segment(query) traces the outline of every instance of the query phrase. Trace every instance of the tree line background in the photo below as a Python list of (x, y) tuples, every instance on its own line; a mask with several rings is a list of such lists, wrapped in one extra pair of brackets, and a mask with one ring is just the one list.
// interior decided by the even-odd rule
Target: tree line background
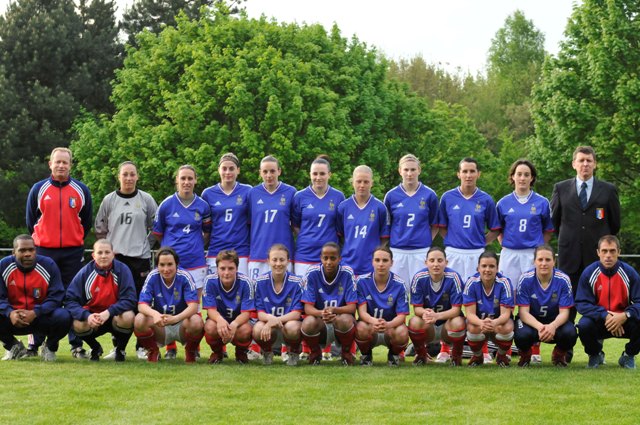
[(74, 175), (90, 186), (97, 208), (103, 196), (117, 187), (116, 166), (126, 159), (138, 163), (141, 186), (159, 201), (174, 191), (173, 174), (180, 164), (192, 163), (199, 172), (198, 191), (218, 181), (217, 162), (222, 152), (233, 151), (241, 158), (241, 181), (257, 185), (259, 160), (268, 153), (280, 159), (283, 170), (282, 180), (301, 189), (308, 184), (309, 163), (320, 153), (329, 154), (334, 174), (330, 183), (348, 194), (350, 173), (357, 164), (369, 164), (375, 171), (374, 193), (378, 196), (400, 182), (396, 161), (406, 153), (415, 153), (423, 163), (422, 181), (440, 194), (458, 184), (455, 173), (459, 160), (466, 155), (479, 158), (483, 173), (478, 185), (498, 199), (511, 191), (506, 180), (510, 163), (521, 157), (532, 159), (540, 171), (535, 190), (550, 198), (553, 182), (576, 175), (570, 166), (572, 149), (581, 144), (593, 145), (598, 154), (597, 176), (617, 184), (622, 199), (624, 251), (639, 252), (640, 84), (640, 0), (585, 0), (573, 9), (558, 56), (552, 57), (544, 49), (544, 36), (520, 10), (509, 16), (492, 40), (485, 71), (476, 75), (448, 72), (418, 56), (392, 62), (357, 38), (343, 38), (339, 28), (281, 23), (268, 18), (248, 19), (240, 1), (208, 0), (135, 0), (119, 22), (115, 18), (115, 2), (104, 0), (16, 0), (0, 18), (0, 242), (7, 247), (16, 233), (24, 230), (26, 196), (32, 184), (48, 175), (47, 157), (54, 146), (71, 146), (74, 152)]

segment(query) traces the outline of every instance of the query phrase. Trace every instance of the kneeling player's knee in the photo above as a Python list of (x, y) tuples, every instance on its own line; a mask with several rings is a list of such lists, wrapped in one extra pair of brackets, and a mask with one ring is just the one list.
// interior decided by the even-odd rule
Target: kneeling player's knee
[(417, 316), (415, 316), (410, 319), (409, 323), (409, 327), (413, 329), (423, 329), (427, 326), (426, 325), (423, 319)]

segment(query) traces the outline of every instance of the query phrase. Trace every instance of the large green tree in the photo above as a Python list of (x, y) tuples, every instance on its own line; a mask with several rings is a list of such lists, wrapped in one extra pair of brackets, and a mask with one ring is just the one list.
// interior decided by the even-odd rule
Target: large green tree
[(406, 152), (416, 152), (424, 161), (428, 182), (440, 190), (455, 184), (455, 169), (460, 158), (472, 152), (488, 157), (483, 140), (463, 110), (442, 104), (430, 111), (425, 101), (409, 91), (406, 85), (386, 79), (387, 62), (355, 38), (347, 41), (336, 26), (329, 31), (318, 25), (277, 24), (264, 18), (258, 20), (213, 11), (195, 22), (181, 16), (176, 28), (168, 27), (158, 35), (147, 32), (138, 37), (139, 47), (131, 51), (117, 77), (113, 98), (117, 111), (113, 116), (87, 117), (77, 122), (78, 140), (72, 145), (84, 178), (99, 197), (114, 188), (114, 168), (125, 159), (137, 161), (141, 172), (141, 185), (159, 200), (173, 191), (173, 174), (180, 164), (191, 163), (198, 168), (200, 189), (217, 181), (217, 159), (222, 152), (233, 151), (242, 159), (242, 180), (254, 184), (258, 182), (259, 160), (269, 153), (279, 158), (283, 169), (282, 180), (299, 187), (308, 185), (308, 165), (320, 153), (330, 154), (333, 172), (332, 184), (350, 193), (348, 180), (355, 165), (366, 163), (376, 171), (374, 193), (381, 195), (398, 181), (397, 160)]
[(122, 46), (118, 43), (113, 1), (99, 0), (88, 1), (82, 0), (77, 4), (70, 0), (21, 0), (10, 3), (4, 15), (0, 17), (0, 148), (2, 152), (0, 161), (0, 227), (24, 227), (24, 208), (27, 191), (33, 182), (47, 175), (46, 157), (53, 147), (69, 145), (72, 124), (81, 108), (96, 112), (110, 112), (112, 107), (109, 100), (111, 80), (122, 59)]
[(598, 176), (614, 182), (620, 190), (623, 216), (623, 231), (636, 239), (640, 231), (640, 179), (640, 127), (638, 119), (640, 112), (640, 2), (636, 0), (586, 0), (575, 8), (565, 32), (566, 36), (557, 58), (549, 59), (545, 64), (541, 82), (535, 92), (533, 108), (537, 138), (536, 159), (551, 176), (569, 177), (575, 174), (569, 166), (572, 152), (577, 145), (592, 145), (598, 154)]

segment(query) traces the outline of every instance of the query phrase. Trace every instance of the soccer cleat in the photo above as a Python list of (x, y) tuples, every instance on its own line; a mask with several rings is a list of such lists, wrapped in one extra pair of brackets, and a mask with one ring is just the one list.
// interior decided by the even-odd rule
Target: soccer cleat
[(253, 350), (248, 350), (247, 355), (248, 359), (251, 360), (258, 360), (262, 358), (262, 355), (259, 353)]
[(301, 361), (305, 361), (308, 360), (310, 356), (309, 353), (305, 352), (302, 352), (299, 357), (299, 358)]
[(37, 357), (38, 355), (38, 348), (36, 347), (32, 348), (27, 348), (26, 353), (26, 357)]
[(446, 363), (450, 360), (451, 356), (450, 353), (446, 352), (439, 352), (437, 356), (435, 362), (438, 363)]
[(289, 353), (287, 352), (282, 352), (281, 354), (281, 358), (283, 363), (287, 363), (289, 357)]
[(625, 352), (623, 352), (618, 361), (619, 366), (626, 369), (636, 369), (635, 360), (635, 356), (631, 356), (629, 355)]
[(344, 366), (353, 366), (354, 364), (354, 358), (352, 354), (350, 353), (342, 353), (341, 356), (341, 364)]
[(360, 365), (363, 366), (373, 366), (372, 354), (362, 354), (361, 358), (360, 359)]
[(90, 361), (99, 361), (103, 353), (103, 350), (101, 346), (99, 345), (92, 349), (91, 348), (90, 357)]
[(532, 362), (532, 356), (530, 348), (529, 350), (520, 352), (520, 357), (518, 363), (518, 367), (528, 367)]
[(484, 364), (484, 360), (482, 356), (473, 355), (470, 359), (468, 363), (469, 368), (470, 367), (474, 367), (481, 366)]
[(311, 365), (320, 365), (321, 361), (323, 358), (323, 353), (319, 350), (317, 351), (312, 351), (308, 356), (308, 363)]
[(17, 360), (23, 358), (27, 356), (27, 350), (24, 345), (21, 341), (18, 341), (12, 345), (10, 349), (8, 349), (5, 355), (1, 360)]
[(496, 364), (501, 367), (509, 367), (510, 365), (511, 358), (506, 354), (498, 354), (500, 353), (496, 354)]
[(416, 355), (412, 363), (414, 367), (415, 366), (423, 366), (427, 364), (428, 362), (428, 358), (429, 357), (425, 356), (424, 357)]
[(589, 358), (587, 368), (591, 368), (594, 369), (604, 364), (604, 354), (605, 353), (601, 352), (595, 355), (589, 355)]
[(108, 354), (103, 357), (104, 360), (115, 360), (116, 354), (116, 348), (114, 347)]
[(397, 367), (399, 366), (400, 356), (396, 354), (394, 354), (390, 351), (389, 351), (387, 356), (388, 362), (388, 366), (393, 367)]
[(561, 367), (566, 367), (568, 366), (568, 362), (566, 356), (566, 352), (562, 351), (556, 346), (553, 351), (552, 354), (552, 363), (554, 366)]
[(266, 365), (272, 365), (273, 363), (273, 361), (274, 353), (270, 351), (269, 352), (265, 352), (263, 355), (263, 364)]
[(176, 359), (177, 355), (177, 350), (175, 349), (167, 349), (165, 354), (164, 357), (167, 360), (172, 360)]
[(405, 356), (407, 357), (411, 357), (416, 355), (414, 344), (410, 343), (405, 350)]
[(540, 354), (535, 354), (531, 356), (531, 360), (530, 362), (531, 364), (540, 365), (542, 364), (542, 359)]
[(46, 362), (53, 362), (57, 360), (57, 357), (56, 352), (49, 350), (49, 349), (45, 344), (42, 348), (41, 353), (42, 360)]
[(198, 356), (195, 354), (197, 354), (197, 350), (189, 350), (185, 349), (185, 363), (196, 363)]
[(483, 361), (485, 364), (489, 364), (492, 363), (493, 359), (490, 353), (484, 353), (483, 356)]
[(82, 359), (88, 359), (89, 357), (85, 349), (81, 347), (76, 347), (71, 350), (71, 353), (73, 358)]
[(235, 357), (236, 361), (240, 364), (248, 364), (249, 361), (247, 351), (249, 351), (245, 348), (240, 347), (236, 347), (235, 352)]
[(116, 350), (115, 358), (115, 362), (124, 362), (126, 357), (126, 352), (123, 350)]
[(326, 361), (331, 361), (333, 360), (332, 353), (330, 352), (326, 352), (322, 353), (322, 359)]
[(224, 357), (222, 352), (214, 352), (216, 351), (212, 352), (208, 360), (208, 363), (211, 364), (218, 364), (222, 363)]
[(289, 353), (286, 364), (288, 365), (286, 366), (297, 366), (299, 361), (299, 353)]
[(451, 355), (450, 364), (453, 368), (454, 367), (462, 366), (462, 355), (455, 355), (453, 354)]
[(136, 351), (136, 355), (138, 359), (142, 360), (146, 360), (147, 358), (147, 350), (144, 348), (143, 347), (139, 347)]

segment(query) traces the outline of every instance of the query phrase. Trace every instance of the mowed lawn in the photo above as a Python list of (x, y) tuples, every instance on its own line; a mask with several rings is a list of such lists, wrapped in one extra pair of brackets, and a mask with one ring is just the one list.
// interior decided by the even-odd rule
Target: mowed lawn
[[(283, 365), (277, 356), (273, 366), (265, 367), (258, 360), (242, 367), (233, 361), (233, 347), (222, 365), (211, 366), (206, 363), (210, 350), (203, 344), (203, 358), (195, 365), (183, 364), (184, 349), (180, 347), (178, 360), (150, 364), (136, 359), (131, 340), (127, 362), (120, 364), (103, 360), (97, 363), (71, 358), (66, 343), (60, 348), (58, 362), (45, 364), (38, 358), (0, 363), (0, 374), (3, 384), (0, 393), (0, 424), (22, 423), (29, 424), (166, 424), (261, 423), (358, 424), (511, 423), (552, 424), (597, 423), (636, 424), (640, 417), (640, 371), (622, 370), (616, 363), (625, 343), (621, 340), (606, 340), (607, 364), (597, 370), (586, 370), (586, 357), (579, 342), (573, 363), (566, 370), (550, 366), (550, 346), (543, 346), (543, 365), (539, 367), (501, 369), (494, 364), (478, 368), (456, 368), (433, 364), (418, 368), (412, 367), (410, 358), (398, 368), (386, 367), (386, 350), (379, 348), (374, 351), (375, 366), (344, 368), (334, 361), (315, 367), (304, 365), (294, 368)], [(103, 337), (101, 341), (107, 352), (110, 347), (110, 339)]]

